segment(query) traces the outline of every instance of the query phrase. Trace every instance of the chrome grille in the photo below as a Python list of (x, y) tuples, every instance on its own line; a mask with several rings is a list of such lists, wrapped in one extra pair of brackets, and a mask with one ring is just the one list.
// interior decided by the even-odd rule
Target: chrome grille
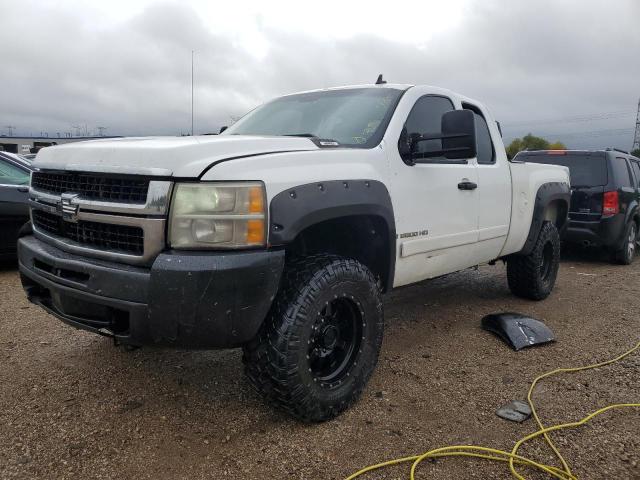
[(33, 172), (30, 194), (31, 217), (35, 235), (40, 239), (71, 253), (137, 265), (150, 265), (158, 254), (165, 248), (165, 231), (167, 214), (172, 187), (172, 182), (161, 180), (145, 180), (146, 177), (130, 175), (117, 177), (111, 174), (46, 171)]
[(144, 251), (144, 233), (140, 227), (85, 221), (74, 223), (67, 222), (60, 216), (40, 210), (33, 210), (32, 215), (33, 223), (36, 228), (58, 237), (69, 239), (82, 246), (95, 247), (106, 250), (136, 255), (142, 255)]
[(60, 173), (46, 172), (34, 172), (32, 176), (31, 185), (35, 190), (55, 194), (59, 194), (72, 192), (79, 195), (83, 198), (104, 201), (142, 204), (146, 202), (149, 186), (149, 180), (128, 176), (123, 177), (102, 175), (80, 172), (64, 172)]

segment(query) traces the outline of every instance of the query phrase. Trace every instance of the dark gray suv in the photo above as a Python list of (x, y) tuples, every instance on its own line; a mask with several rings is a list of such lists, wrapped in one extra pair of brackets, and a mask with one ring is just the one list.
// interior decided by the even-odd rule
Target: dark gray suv
[(568, 226), (562, 237), (563, 242), (591, 246), (603, 247), (611, 251), (614, 261), (623, 264), (629, 264), (633, 261), (639, 236), (640, 213), (639, 209), (640, 197), (640, 160), (627, 152), (615, 149), (607, 149), (600, 151), (556, 150), (520, 152), (513, 160), (518, 161), (569, 166), (572, 192)]

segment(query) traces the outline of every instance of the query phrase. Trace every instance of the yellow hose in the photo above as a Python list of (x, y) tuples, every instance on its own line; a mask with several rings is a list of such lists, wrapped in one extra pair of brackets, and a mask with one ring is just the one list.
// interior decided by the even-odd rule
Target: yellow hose
[[(510, 452), (502, 450), (478, 446), (468, 445), (449, 446), (428, 451), (423, 454), (395, 459), (366, 467), (349, 476), (345, 480), (352, 480), (368, 472), (390, 466), (411, 462), (410, 480), (415, 480), (415, 473), (418, 466), (424, 459), (431, 458), (459, 456), (481, 458), (487, 460), (508, 463), (511, 474), (519, 480), (525, 480), (525, 477), (516, 471), (515, 466), (529, 467), (546, 473), (552, 477), (561, 480), (577, 480), (568, 464), (550, 438), (548, 434), (554, 431), (579, 427), (599, 415), (613, 409), (628, 408), (640, 408), (640, 403), (630, 403), (609, 405), (591, 413), (579, 421), (545, 427), (537, 414), (532, 398), (536, 385), (543, 379), (559, 373), (569, 373), (593, 369), (609, 365), (619, 361), (630, 355), (640, 348), (640, 342), (634, 347), (613, 359), (590, 365), (571, 368), (560, 368), (540, 375), (532, 382), (527, 397), (534, 418), (538, 424), (539, 430), (520, 439)], [(520, 447), (525, 443), (539, 436), (543, 437), (561, 463), (562, 468), (543, 464), (517, 454)]]

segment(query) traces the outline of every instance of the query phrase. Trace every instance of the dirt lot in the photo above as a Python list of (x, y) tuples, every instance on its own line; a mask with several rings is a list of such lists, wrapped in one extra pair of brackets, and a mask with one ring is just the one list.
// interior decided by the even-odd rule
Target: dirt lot
[[(517, 439), (535, 430), (532, 419), (521, 425), (501, 420), (493, 414), (498, 406), (512, 399), (525, 397), (530, 381), (538, 374), (559, 366), (576, 366), (611, 357), (640, 341), (640, 259), (631, 267), (614, 266), (581, 253), (564, 260), (557, 287), (550, 299), (537, 303), (515, 299), (507, 290), (504, 266), (484, 267), (396, 291), (386, 299), (387, 331), (378, 369), (359, 403), (337, 420), (321, 425), (301, 425), (266, 407), (243, 379), (239, 351), (188, 352), (147, 349), (129, 352), (113, 347), (109, 340), (69, 328), (26, 301), (14, 266), (0, 271), (0, 479), (31, 478), (207, 479), (216, 478), (271, 479), (291, 478), (340, 479), (369, 464), (450, 444), (478, 444), (509, 450)], [(581, 479), (640, 479), (640, 411), (609, 412), (582, 429), (553, 436)], [(565, 376), (544, 382), (535, 398), (546, 424), (576, 420), (609, 402), (640, 402), (640, 353), (619, 364), (596, 371)], [(556, 333), (558, 343), (516, 353), (478, 327), (481, 317), (487, 313), (506, 310), (530, 314), (544, 320)], [(510, 478), (502, 466), (473, 460), (445, 459), (423, 464), (420, 478)], [(396, 467), (366, 478), (408, 478), (408, 468)], [(522, 453), (550, 461), (542, 443), (527, 446)]]

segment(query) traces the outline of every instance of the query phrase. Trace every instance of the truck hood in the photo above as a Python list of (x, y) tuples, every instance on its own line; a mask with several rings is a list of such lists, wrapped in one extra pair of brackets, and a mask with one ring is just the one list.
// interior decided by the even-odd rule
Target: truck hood
[(38, 154), (33, 167), (45, 169), (97, 172), (169, 177), (192, 178), (199, 177), (206, 169), (216, 162), (231, 159), (275, 153), (320, 150), (309, 138), (256, 136), (223, 135), (219, 136), (158, 137), (146, 137), (98, 140), (70, 143), (42, 149)]

